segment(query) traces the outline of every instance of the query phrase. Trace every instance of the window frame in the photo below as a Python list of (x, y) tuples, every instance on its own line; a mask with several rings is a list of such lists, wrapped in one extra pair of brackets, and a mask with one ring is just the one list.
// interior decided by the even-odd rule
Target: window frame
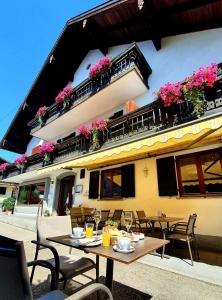
[[(222, 169), (222, 148), (215, 148), (217, 149), (212, 149), (203, 151), (186, 154), (178, 156), (175, 157), (176, 164), (177, 178), (179, 193), (180, 197), (208, 197), (222, 195), (222, 192), (214, 192), (212, 193), (206, 192), (205, 185), (204, 177), (202, 168), (201, 159), (201, 155), (207, 154), (210, 153), (218, 153), (221, 167), (221, 171)], [(199, 183), (199, 188), (200, 192), (198, 193), (185, 193), (184, 190), (183, 182), (182, 177), (180, 164), (180, 160), (184, 158), (188, 158), (190, 157), (194, 157), (195, 159), (195, 163), (197, 170), (197, 175)]]
[(104, 170), (101, 171), (100, 190), (100, 199), (103, 200), (119, 200), (123, 198), (121, 194), (121, 196), (112, 196), (107, 197), (103, 196), (104, 188), (104, 174), (110, 173), (111, 177), (112, 177), (111, 184), (111, 194), (113, 195), (113, 176), (116, 171), (119, 171), (121, 176), (121, 189), (122, 187), (122, 174), (121, 167), (117, 167), (117, 168), (108, 169)]
[[(37, 203), (31, 203), (32, 187), (35, 186), (39, 185), (44, 184), (44, 194), (43, 199), (44, 199), (46, 194), (47, 182), (45, 181), (37, 181), (39, 182), (34, 182), (21, 185), (19, 188), (17, 199), (17, 205), (24, 206), (32, 206), (39, 205), (41, 202), (42, 200), (39, 196), (39, 202)], [(28, 199), (27, 203), (23, 203), (19, 202), (19, 196), (21, 191), (21, 187), (22, 189), (23, 187), (27, 187), (29, 188), (27, 193), (28, 195)]]

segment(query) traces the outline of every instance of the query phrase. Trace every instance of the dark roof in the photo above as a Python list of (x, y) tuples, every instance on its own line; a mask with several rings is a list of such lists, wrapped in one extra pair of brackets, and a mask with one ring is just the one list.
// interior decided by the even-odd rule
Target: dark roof
[(8, 163), (8, 161), (1, 157), (0, 158), (0, 164), (7, 163)]
[[(51, 105), (54, 101), (56, 95), (69, 81), (73, 79), (74, 73), (89, 50), (99, 48), (104, 54), (107, 53), (107, 48), (111, 46), (147, 40), (152, 40), (157, 50), (161, 49), (161, 38), (167, 36), (214, 28), (222, 27), (222, 0), (143, 0), (111, 0), (68, 21), (65, 26), (62, 32), (48, 56), (41, 70), (15, 116), (11, 124), (1, 142), (0, 147), (15, 152), (22, 153), (26, 151), (26, 146), (30, 139), (30, 128), (26, 125), (34, 116), (38, 108), (43, 105)], [(138, 2), (144, 5), (140, 10), (138, 7)], [(83, 24), (83, 20), (87, 20), (84, 28)]]

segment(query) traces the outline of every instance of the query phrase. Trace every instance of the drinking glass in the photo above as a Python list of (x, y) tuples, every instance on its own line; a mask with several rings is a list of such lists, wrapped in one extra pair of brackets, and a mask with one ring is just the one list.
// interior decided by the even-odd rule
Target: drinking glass
[(108, 230), (104, 227), (103, 229), (102, 240), (102, 245), (105, 247), (109, 247), (111, 242), (111, 236)]
[(87, 223), (85, 224), (86, 230), (86, 238), (91, 238), (93, 235), (93, 230), (94, 224), (92, 223)]
[(133, 219), (132, 212), (124, 212), (123, 214), (124, 224), (127, 229), (127, 233), (129, 234), (130, 228), (132, 225)]
[(96, 235), (98, 235), (98, 225), (101, 220), (101, 211), (97, 210), (95, 210), (94, 213), (93, 218), (94, 216), (94, 220), (96, 224)]

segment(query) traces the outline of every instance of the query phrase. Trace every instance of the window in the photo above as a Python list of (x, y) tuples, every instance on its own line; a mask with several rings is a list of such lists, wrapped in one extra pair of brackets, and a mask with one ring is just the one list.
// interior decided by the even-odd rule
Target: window
[(209, 195), (222, 193), (222, 149), (217, 150), (213, 150), (191, 154), (190, 155), (180, 156), (176, 158), (178, 178), (178, 180), (180, 195)]
[(121, 198), (122, 192), (122, 179), (121, 168), (117, 168), (119, 169), (113, 169), (102, 171), (101, 176), (101, 198)]
[(45, 183), (35, 183), (37, 184), (33, 184), (22, 186), (21, 186), (19, 191), (18, 200), (17, 202), (20, 204), (38, 204), (44, 196), (45, 192)]
[(0, 187), (0, 195), (5, 195), (6, 193), (6, 187)]

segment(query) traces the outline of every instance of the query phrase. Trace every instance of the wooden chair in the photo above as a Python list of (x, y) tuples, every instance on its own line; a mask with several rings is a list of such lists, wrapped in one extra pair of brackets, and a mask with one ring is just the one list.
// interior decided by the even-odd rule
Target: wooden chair
[(193, 214), (189, 216), (189, 218), (188, 222), (179, 222), (175, 224), (172, 225), (169, 229), (169, 235), (166, 237), (174, 242), (172, 243), (172, 244), (174, 248), (174, 243), (175, 240), (185, 242), (187, 243), (192, 267), (193, 265), (193, 257), (191, 247), (191, 243), (192, 243), (194, 251), (194, 253), (197, 253), (197, 257), (199, 261), (199, 253), (196, 241), (195, 233), (194, 232), (196, 220), (197, 218), (197, 214)]
[[(145, 231), (150, 230), (152, 229), (152, 225), (150, 221), (148, 221), (146, 216), (145, 211), (141, 210), (138, 210), (136, 211), (137, 215), (138, 219), (137, 219), (139, 226), (141, 230), (142, 231), (147, 230)], [(145, 229), (144, 227), (145, 224)]]
[(93, 216), (94, 210), (93, 208), (83, 207), (82, 208), (83, 221), (84, 223), (87, 222), (94, 222)]
[(57, 289), (58, 287), (58, 266), (54, 267), (47, 261), (41, 260), (37, 260), (27, 263), (26, 260), (23, 242), (14, 240), (0, 235), (0, 270), (1, 268), (0, 277), (0, 298), (3, 300), (9, 299), (12, 300), (33, 300), (31, 285), (29, 280), (28, 269), (27, 267), (34, 266), (38, 266), (49, 269), (51, 273), (51, 291), (46, 294), (37, 300), (61, 300), (65, 299), (70, 300), (79, 300), (84, 299), (91, 294), (97, 291), (104, 291), (109, 300), (113, 300), (111, 293), (108, 288), (103, 285), (98, 283), (90, 285), (69, 297), (61, 291)]
[(113, 216), (112, 217), (112, 221), (117, 222), (120, 226), (121, 224), (121, 218), (123, 211), (124, 210), (114, 210)]
[[(99, 257), (96, 258), (96, 263), (91, 259), (84, 257), (80, 258), (76, 256), (72, 255), (67, 255), (59, 256), (57, 251), (55, 247), (51, 243), (46, 240), (44, 233), (47, 232), (48, 224), (44, 224), (45, 220), (39, 216), (37, 219), (37, 239), (31, 242), (36, 245), (36, 250), (34, 260), (37, 260), (40, 250), (44, 249), (48, 249), (53, 253), (53, 258), (46, 260), (51, 264), (58, 267), (59, 271), (59, 282), (63, 282), (63, 288), (64, 290), (68, 279), (69, 280), (76, 276), (81, 275), (88, 271), (92, 269), (96, 269), (96, 283), (99, 279)], [(30, 281), (32, 282), (35, 270), (35, 266), (34, 265), (31, 274)], [(67, 235), (70, 231), (68, 228), (66, 233)]]
[(72, 226), (72, 228), (80, 226), (84, 226), (84, 219), (82, 211), (82, 208), (80, 207), (74, 207), (70, 208), (71, 228)]
[(139, 229), (141, 232), (141, 229), (139, 221), (136, 219), (134, 211), (123, 211), (126, 212), (130, 212), (132, 214), (132, 218), (133, 220), (132, 225), (130, 230), (134, 231), (138, 231)]

